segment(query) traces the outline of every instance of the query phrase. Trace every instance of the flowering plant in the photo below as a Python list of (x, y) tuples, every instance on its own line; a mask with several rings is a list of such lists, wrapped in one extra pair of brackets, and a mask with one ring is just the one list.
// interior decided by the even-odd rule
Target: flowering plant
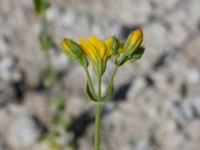
[[(79, 37), (79, 44), (72, 40), (68, 38), (63, 38), (61, 42), (61, 46), (63, 50), (66, 55), (80, 64), (84, 69), (87, 76), (87, 86), (86, 90), (88, 95), (91, 100), (95, 102), (96, 106), (95, 126), (95, 130), (94, 149), (99, 150), (100, 146), (100, 118), (101, 110), (104, 104), (112, 97), (113, 93), (113, 83), (114, 77), (119, 67), (120, 67), (126, 62), (130, 60), (135, 61), (139, 59), (143, 55), (145, 48), (141, 45), (143, 40), (143, 33), (141, 29), (136, 29), (130, 33), (128, 37), (125, 42), (121, 42), (114, 36), (108, 38), (104, 41), (101, 40), (94, 35), (91, 35), (87, 41), (83, 37)], [(102, 84), (102, 78), (105, 72), (108, 60), (112, 60), (115, 66), (112, 73), (109, 81), (106, 88), (102, 93), (101, 82)], [(92, 62), (94, 74), (96, 75), (98, 83), (98, 90), (96, 91), (93, 84), (90, 73), (88, 69), (89, 64), (90, 60)]]

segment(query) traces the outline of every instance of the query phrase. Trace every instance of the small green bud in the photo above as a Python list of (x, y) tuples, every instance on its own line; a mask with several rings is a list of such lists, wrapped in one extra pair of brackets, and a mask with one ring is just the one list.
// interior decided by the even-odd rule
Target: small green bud
[(118, 39), (114, 36), (112, 37), (111, 37), (107, 39), (106, 38), (105, 44), (107, 48), (110, 53), (116, 55), (120, 53), (120, 43)]
[(55, 93), (53, 93), (50, 97), (50, 104), (52, 108), (52, 110), (53, 112), (64, 111), (64, 110), (66, 107), (66, 101), (64, 97)]
[(61, 41), (61, 45), (63, 49), (63, 50), (65, 53), (67, 55), (72, 59), (77, 61), (78, 62), (84, 67), (86, 67), (84, 68), (88, 67), (88, 63), (87, 59), (80, 46), (75, 42), (69, 39), (65, 38)]
[(46, 52), (48, 52), (53, 45), (53, 41), (51, 37), (45, 30), (44, 28), (40, 33), (39, 36), (40, 45), (43, 51), (44, 50)]
[(44, 70), (42, 78), (42, 81), (45, 87), (50, 87), (55, 83), (57, 79), (57, 75), (55, 71), (56, 70), (52, 70), (54, 69), (50, 66), (48, 66), (47, 69)]
[(110, 45), (110, 48), (115, 55), (119, 53), (120, 42), (119, 41), (114, 35), (112, 38), (112, 41)]

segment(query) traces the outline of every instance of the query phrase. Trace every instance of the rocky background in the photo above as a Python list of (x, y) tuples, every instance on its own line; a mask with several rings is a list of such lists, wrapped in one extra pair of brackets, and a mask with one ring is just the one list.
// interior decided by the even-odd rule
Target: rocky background
[[(145, 54), (140, 60), (133, 64), (127, 64), (120, 69), (115, 79), (115, 93), (113, 99), (106, 106), (103, 112), (102, 119), (102, 150), (200, 150), (200, 144), (200, 32), (200, 0), (51, 0), (51, 6), (48, 10), (46, 15), (49, 23), (50, 32), (59, 47), (61, 39), (66, 36), (76, 40), (79, 35), (87, 37), (91, 34), (97, 35), (103, 39), (108, 36), (115, 35), (121, 39), (125, 39), (130, 31), (137, 27), (141, 27), (144, 32), (144, 44), (146, 48)], [(41, 28), (40, 20), (35, 11), (31, 0), (0, 0), (0, 150), (48, 150), (47, 146), (38, 141), (50, 124), (51, 116), (49, 105), (48, 90), (40, 88), (40, 83), (41, 73), (47, 65), (45, 57), (41, 50), (38, 40), (38, 35)], [(56, 90), (66, 98), (67, 106), (65, 113), (73, 117), (73, 121), (67, 133), (67, 139), (74, 139), (77, 146), (76, 150), (92, 150), (94, 110), (94, 104), (89, 101), (85, 93), (85, 75), (81, 67), (67, 58), (61, 51), (57, 51), (51, 50), (49, 59), (57, 72), (64, 72), (62, 76), (55, 85)], [(105, 78), (110, 74), (108, 72)]]

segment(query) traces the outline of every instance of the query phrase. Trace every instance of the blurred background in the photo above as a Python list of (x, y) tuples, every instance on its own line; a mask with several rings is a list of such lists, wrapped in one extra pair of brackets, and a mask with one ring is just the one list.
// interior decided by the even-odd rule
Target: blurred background
[[(60, 49), (60, 42), (63, 37), (68, 37), (77, 41), (78, 35), (86, 38), (92, 33), (103, 39), (114, 34), (123, 41), (131, 31), (139, 26), (144, 32), (144, 45), (146, 50), (142, 58), (133, 64), (127, 64), (120, 68), (115, 79), (115, 91), (112, 100), (105, 106), (102, 116), (102, 137), (101, 150), (200, 150), (200, 144), (200, 27), (200, 0), (51, 0), (48, 7), (42, 17), (36, 11), (32, 0), (0, 0), (0, 150), (74, 150), (91, 150), (93, 141), (94, 104), (88, 100), (85, 90), (86, 79), (83, 69), (76, 63), (68, 59)], [(111, 67), (105, 76), (105, 84), (110, 74)]]

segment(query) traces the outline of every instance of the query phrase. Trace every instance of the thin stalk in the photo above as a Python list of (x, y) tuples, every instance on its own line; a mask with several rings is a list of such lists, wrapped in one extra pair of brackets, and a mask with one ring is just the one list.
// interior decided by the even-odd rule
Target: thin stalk
[(115, 68), (113, 71), (110, 79), (108, 84), (104, 93), (106, 94), (112, 85), (114, 78), (115, 75), (117, 71), (118, 67), (117, 64)]
[(101, 101), (101, 85), (102, 77), (100, 75), (98, 78), (98, 101)]
[(44, 14), (41, 19), (42, 19), (42, 27), (45, 33), (47, 34), (48, 33), (48, 29), (46, 28), (48, 28), (48, 24), (47, 19), (45, 14)]
[(96, 103), (96, 109), (95, 124), (95, 130), (94, 145), (94, 150), (100, 150), (100, 125), (101, 111), (102, 107), (101, 104)]
[(84, 68), (87, 76), (87, 79), (89, 86), (90, 87), (92, 91), (91, 91), (94, 96), (96, 97), (96, 95), (93, 85), (91, 77), (89, 73), (88, 68)]
[[(101, 112), (102, 106), (101, 104), (97, 102), (96, 104), (96, 108), (95, 123), (95, 130), (94, 145), (94, 150), (99, 150), (100, 148), (100, 126)], [(101, 88), (102, 76), (99, 76), (98, 79), (98, 101), (101, 101)]]

